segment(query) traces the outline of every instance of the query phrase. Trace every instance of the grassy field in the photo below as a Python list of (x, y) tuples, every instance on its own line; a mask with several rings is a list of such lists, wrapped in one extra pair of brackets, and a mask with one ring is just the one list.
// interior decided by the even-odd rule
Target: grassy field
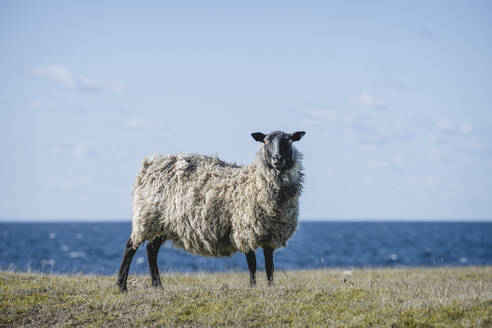
[(128, 293), (120, 294), (115, 285), (116, 277), (85, 275), (50, 275), (31, 273), (17, 273), (0, 271), (0, 327), (146, 327), (159, 326), (182, 327), (194, 326), (295, 327), (379, 326), (388, 327), (492, 327), (492, 267), (416, 269), (369, 269), (349, 271), (337, 270), (298, 271), (276, 272), (276, 287), (267, 287), (263, 271), (259, 272), (257, 288), (248, 287), (248, 273), (188, 274), (162, 274), (164, 287), (160, 289), (151, 288), (149, 276), (129, 276)]

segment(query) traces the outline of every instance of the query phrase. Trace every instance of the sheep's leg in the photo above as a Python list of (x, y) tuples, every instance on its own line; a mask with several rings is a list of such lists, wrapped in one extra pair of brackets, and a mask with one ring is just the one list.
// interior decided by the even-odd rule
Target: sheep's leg
[(256, 259), (255, 252), (253, 251), (249, 251), (251, 252), (246, 253), (246, 257), (249, 270), (250, 274), (250, 286), (252, 287), (256, 285), (256, 275), (255, 277), (256, 271)]
[(130, 267), (133, 257), (135, 254), (138, 247), (134, 249), (132, 244), (131, 239), (129, 239), (126, 244), (126, 245), (119, 273), (117, 284), (121, 292), (126, 292), (127, 290), (127, 280)]
[(165, 240), (165, 236), (160, 236), (147, 243), (146, 247), (149, 265), (150, 273), (152, 281), (152, 286), (156, 287), (160, 287), (161, 285), (157, 260), (159, 249)]
[(273, 273), (274, 269), (273, 258), (273, 253), (274, 249), (272, 247), (265, 246), (263, 249), (265, 261), (265, 266), (268, 284), (269, 286), (273, 286)]

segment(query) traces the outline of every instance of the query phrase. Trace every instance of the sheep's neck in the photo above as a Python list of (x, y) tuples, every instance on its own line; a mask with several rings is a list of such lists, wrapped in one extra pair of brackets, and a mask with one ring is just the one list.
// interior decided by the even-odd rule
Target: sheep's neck
[(299, 170), (294, 172), (295, 168), (292, 168), (280, 174), (269, 168), (261, 164), (259, 164), (255, 171), (257, 175), (257, 195), (254, 195), (262, 207), (270, 214), (282, 212), (285, 207), (294, 205), (291, 203), (293, 202), (297, 203), (297, 199), (300, 194), (302, 186), (302, 174)]

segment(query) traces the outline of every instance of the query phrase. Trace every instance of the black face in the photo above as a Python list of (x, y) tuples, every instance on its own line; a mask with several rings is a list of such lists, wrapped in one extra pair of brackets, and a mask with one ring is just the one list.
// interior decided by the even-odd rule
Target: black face
[(275, 131), (265, 136), (263, 133), (253, 133), (252, 135), (255, 140), (264, 143), (265, 155), (265, 159), (268, 165), (279, 171), (283, 171), (291, 167), (292, 167), (292, 142), (300, 140), (305, 133), (306, 132), (301, 131), (289, 134), (279, 131)]

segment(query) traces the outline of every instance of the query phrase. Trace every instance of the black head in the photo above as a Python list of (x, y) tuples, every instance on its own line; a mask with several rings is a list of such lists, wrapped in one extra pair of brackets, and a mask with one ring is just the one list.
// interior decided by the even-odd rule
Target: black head
[(255, 140), (264, 144), (264, 150), (265, 160), (268, 166), (272, 167), (281, 172), (293, 166), (293, 154), (292, 143), (301, 139), (305, 133), (304, 131), (300, 131), (290, 134), (279, 131), (275, 131), (266, 135), (262, 133), (258, 132), (250, 134)]

